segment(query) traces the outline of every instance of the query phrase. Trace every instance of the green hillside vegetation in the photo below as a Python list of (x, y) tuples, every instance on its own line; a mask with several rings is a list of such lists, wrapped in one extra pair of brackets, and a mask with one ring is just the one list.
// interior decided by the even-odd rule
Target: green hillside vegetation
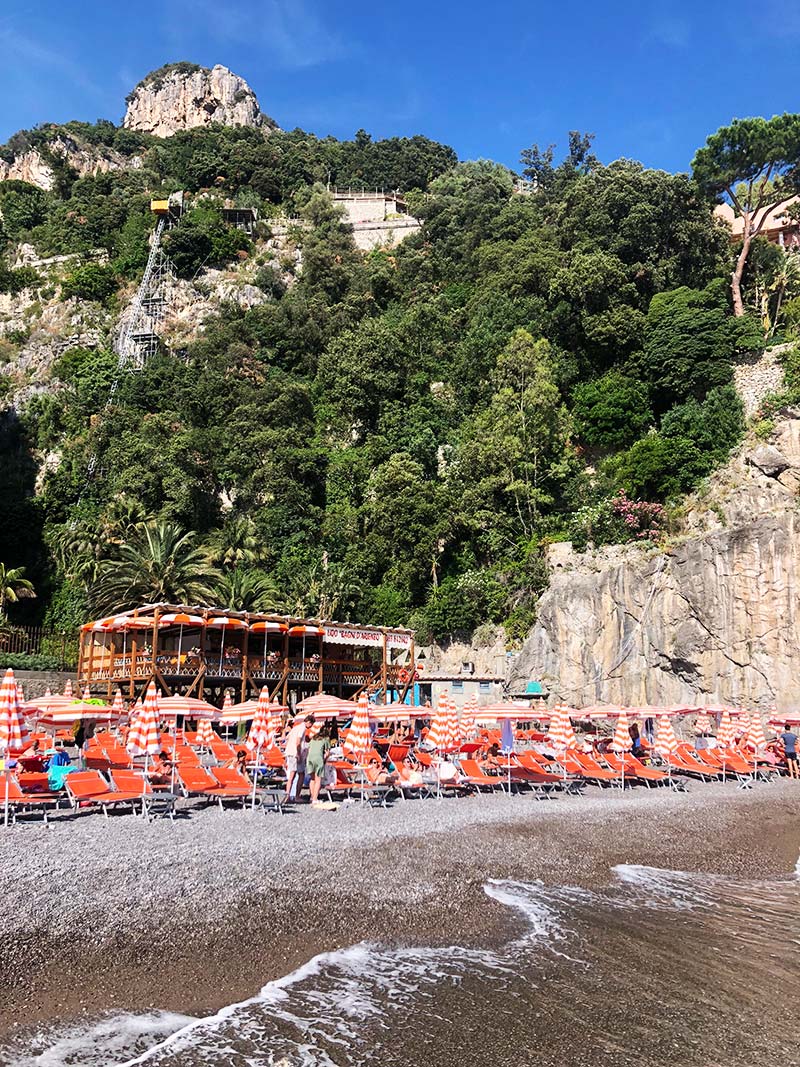
[[(288, 287), (273, 267), (263, 267), (258, 280), (271, 299), (248, 311), (227, 305), (180, 360), (162, 352), (142, 372), (125, 376), (105, 410), (116, 359), (109, 350), (68, 349), (53, 368), (59, 391), (37, 396), (0, 426), (0, 472), (7, 504), (0, 519), (0, 560), (25, 568), (40, 596), (19, 608), (61, 625), (132, 602), (147, 590), (217, 598), (236, 608), (271, 607), (418, 627), (423, 638), (469, 631), (483, 622), (504, 623), (512, 641), (525, 636), (546, 578), (542, 552), (549, 541), (570, 536), (579, 543), (663, 537), (669, 505), (725, 460), (744, 430), (743, 410), (731, 383), (736, 354), (762, 346), (765, 333), (756, 315), (732, 316), (729, 289), (732, 255), (727, 231), (712, 219), (713, 202), (686, 176), (650, 170), (629, 159), (602, 166), (591, 153), (591, 138), (572, 135), (566, 160), (535, 147), (522, 155), (529, 184), (520, 193), (509, 170), (488, 161), (457, 163), (453, 150), (420, 137), (373, 142), (362, 130), (349, 143), (291, 133), (210, 127), (157, 141), (101, 123), (72, 131), (73, 137), (143, 154), (141, 168), (80, 179), (63, 167), (53, 194), (16, 182), (0, 183), (3, 243), (31, 241), (42, 255), (107, 249), (110, 267), (77, 266), (61, 293), (113, 305), (118, 287), (139, 277), (147, 252), (150, 195), (209, 189), (269, 216), (279, 212), (302, 216), (302, 270)], [(360, 253), (323, 184), (402, 188), (424, 228), (391, 252)], [(180, 275), (258, 251), (242, 233), (226, 228), (211, 199), (189, 212), (166, 241)], [(33, 493), (39, 458), (49, 451), (62, 457)], [(750, 293), (766, 285), (754, 253), (744, 283)], [(16, 136), (46, 146), (56, 128)], [(97, 476), (86, 482), (91, 455), (101, 457)], [(21, 285), (6, 268), (0, 289)]]

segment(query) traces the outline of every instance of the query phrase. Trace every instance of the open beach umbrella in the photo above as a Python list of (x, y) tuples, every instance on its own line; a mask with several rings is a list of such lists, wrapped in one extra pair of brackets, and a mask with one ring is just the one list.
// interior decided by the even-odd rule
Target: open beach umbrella
[(503, 702), (495, 704), (480, 706), (475, 713), (475, 720), (480, 723), (491, 722), (501, 722), (507, 718), (513, 721), (522, 721), (536, 718), (534, 711), (530, 706), (521, 702)]
[[(655, 743), (655, 747), (662, 755), (675, 756), (678, 749), (678, 743), (671, 720), (668, 715), (664, 714), (658, 718), (658, 731)], [(671, 786), (671, 778), (672, 764), (668, 761), (668, 775)]]
[(29, 737), (29, 731), (23, 717), (21, 705), (18, 698), (17, 686), (13, 670), (9, 667), (0, 686), (0, 753), (3, 757), (4, 763), (5, 792), (4, 825), (8, 826), (9, 802), (9, 782), (10, 768), (8, 764), (10, 751), (19, 751), (23, 749)]
[(219, 629), (222, 631), (219, 663), (219, 670), (221, 674), (224, 653), (226, 634), (228, 630), (247, 630), (247, 624), (244, 620), (223, 616), (217, 616), (208, 620), (207, 627)]
[(127, 751), (133, 755), (145, 755), (145, 774), (150, 756), (156, 754), (160, 748), (160, 733), (159, 729), (160, 717), (159, 697), (155, 685), (151, 682), (148, 687), (144, 701), (131, 720), (131, 724), (127, 740)]
[(306, 715), (312, 714), (317, 718), (331, 718), (335, 717), (341, 720), (353, 718), (356, 712), (356, 704), (352, 701), (348, 700), (326, 693), (317, 693), (310, 697), (305, 698), (297, 704), (297, 709)]
[(264, 637), (263, 658), (265, 672), (266, 670), (268, 638), (270, 633), (286, 633), (288, 629), (288, 624), (278, 621), (264, 620), (254, 622), (250, 626), (250, 632), (257, 634), (263, 633)]
[(717, 744), (722, 749), (723, 771), (723, 782), (725, 782), (726, 774), (726, 755), (728, 748), (732, 747), (735, 741), (735, 731), (729, 710), (727, 708), (723, 710), (717, 733)]
[(632, 740), (630, 736), (627, 709), (621, 708), (618, 712), (617, 722), (615, 730), (610, 746), (612, 750), (621, 754), (622, 774), (622, 789), (624, 792), (625, 782), (625, 767), (624, 756), (632, 747)]
[(220, 716), (220, 710), (207, 702), (198, 698), (179, 695), (160, 699), (159, 706), (162, 717), (167, 718), (176, 718), (180, 715), (198, 720), (207, 719), (214, 721), (218, 720)]
[(178, 668), (180, 671), (181, 661), (183, 631), (186, 626), (194, 628), (203, 626), (204, 620), (200, 615), (193, 615), (182, 612), (165, 614), (159, 618), (159, 626), (179, 625), (180, 629), (179, 633), (178, 664)]
[(350, 750), (357, 760), (363, 758), (372, 746), (372, 737), (370, 725), (369, 705), (366, 694), (362, 692), (357, 702), (356, 711), (351, 724), (344, 747)]

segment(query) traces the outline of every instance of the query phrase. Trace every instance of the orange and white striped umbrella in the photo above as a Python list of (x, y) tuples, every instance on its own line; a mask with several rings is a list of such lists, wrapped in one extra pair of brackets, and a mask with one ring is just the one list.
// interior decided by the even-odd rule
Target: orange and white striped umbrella
[(343, 699), (328, 693), (317, 693), (300, 701), (297, 705), (297, 709), (306, 715), (313, 714), (316, 719), (325, 718), (336, 718), (343, 720), (354, 717), (356, 713), (356, 704), (352, 701)]
[(345, 747), (351, 751), (356, 758), (362, 757), (372, 748), (372, 735), (370, 729), (370, 723), (369, 706), (366, 694), (362, 692), (358, 700), (355, 714), (348, 732)]
[(475, 718), (478, 708), (478, 703), (477, 696), (473, 695), (467, 701), (462, 709), (460, 724), (460, 734), (462, 741), (470, 737), (474, 732), (476, 728), (476, 722)]
[(265, 685), (261, 690), (247, 739), (247, 747), (258, 750), (270, 746), (274, 737), (272, 718), (270, 711), (269, 690)]
[(18, 690), (13, 670), (9, 668), (6, 672), (0, 688), (0, 753), (22, 750), (27, 742), (30, 735), (22, 713), (22, 707), (18, 697)]
[(626, 709), (620, 709), (620, 713), (618, 717), (615, 730), (610, 747), (617, 752), (628, 752), (632, 747), (632, 741), (629, 730), (629, 725), (627, 713)]
[(71, 699), (73, 696), (73, 690), (72, 683), (70, 679), (68, 679), (65, 684), (63, 696)]
[(457, 752), (461, 746), (461, 735), (459, 729), (458, 714), (456, 705), (452, 693), (448, 699), (447, 736), (447, 744), (446, 751), (451, 752)]
[(767, 740), (765, 735), (761, 716), (758, 712), (751, 716), (747, 737), (748, 744), (755, 749), (753, 750), (765, 749), (767, 744)]
[(706, 734), (711, 732), (712, 728), (712, 724), (710, 718), (707, 714), (703, 713), (696, 716), (694, 726), (696, 734)]
[(572, 726), (570, 709), (564, 705), (556, 705), (553, 710), (547, 735), (547, 739), (556, 751), (564, 751), (576, 745), (576, 738)]
[(197, 735), (197, 744), (208, 749), (216, 739), (216, 734), (212, 727), (210, 720), (206, 718), (200, 720), (198, 724)]
[(724, 749), (732, 747), (735, 741), (735, 731), (732, 719), (727, 708), (723, 711), (717, 734), (717, 742), (718, 746)]
[(151, 755), (157, 753), (160, 749), (160, 734), (159, 727), (160, 719), (159, 698), (154, 684), (150, 683), (145, 696), (145, 700), (132, 719), (127, 741), (127, 750), (134, 755)]
[(676, 754), (678, 749), (678, 741), (671, 720), (667, 714), (658, 717), (658, 729), (655, 744), (655, 748), (663, 754), (670, 755)]
[(195, 719), (209, 719), (213, 721), (218, 720), (220, 714), (219, 709), (202, 699), (180, 695), (175, 695), (160, 700), (160, 710), (163, 718), (176, 718), (181, 715)]
[(436, 708), (433, 714), (426, 740), (428, 744), (438, 751), (443, 752), (447, 750), (448, 736), (449, 699), (446, 693), (442, 692), (439, 697)]

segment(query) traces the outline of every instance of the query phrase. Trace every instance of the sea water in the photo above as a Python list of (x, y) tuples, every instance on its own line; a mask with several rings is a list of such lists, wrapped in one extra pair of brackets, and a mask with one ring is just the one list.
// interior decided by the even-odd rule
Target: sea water
[(477, 1063), (571, 1067), (687, 1064), (699, 1067), (800, 1064), (793, 1009), (800, 1000), (800, 879), (745, 880), (627, 865), (614, 868), (604, 889), (502, 880), (488, 882), (485, 893), (515, 916), (518, 933), (499, 947), (398, 948), (367, 942), (315, 957), (294, 972), (267, 984), (256, 996), (198, 1020), (162, 1013), (109, 1015), (89, 1023), (42, 1029), (0, 1049), (0, 1063), (9, 1067), (347, 1067), (375, 1064), (411, 1067)]

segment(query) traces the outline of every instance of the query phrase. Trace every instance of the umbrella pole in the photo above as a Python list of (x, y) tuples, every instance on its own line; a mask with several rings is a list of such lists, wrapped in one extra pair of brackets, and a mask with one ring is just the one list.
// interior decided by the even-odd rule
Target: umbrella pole
[(255, 807), (256, 791), (256, 786), (258, 770), (260, 762), (260, 753), (261, 747), (259, 743), (256, 752), (256, 765), (253, 771), (253, 787), (251, 809), (253, 811)]
[(4, 826), (8, 828), (9, 812), (9, 790), (10, 786), (9, 781), (8, 754), (6, 753), (4, 760), (5, 793), (4, 816)]
[(224, 653), (226, 628), (224, 626), (222, 629), (221, 646), (219, 664), (219, 671), (221, 676), (222, 669), (222, 665)]

